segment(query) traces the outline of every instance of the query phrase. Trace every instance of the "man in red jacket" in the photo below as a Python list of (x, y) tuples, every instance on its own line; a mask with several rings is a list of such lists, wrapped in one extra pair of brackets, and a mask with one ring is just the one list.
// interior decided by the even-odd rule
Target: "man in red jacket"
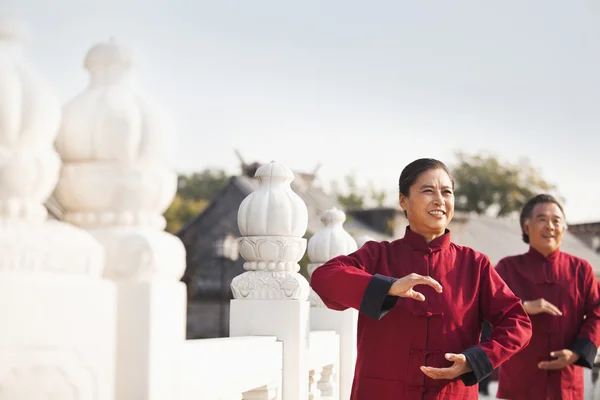
[(522, 299), (525, 310), (529, 314), (533, 327), (533, 335), (528, 346), (505, 362), (500, 369), (498, 397), (513, 400), (579, 400), (584, 398), (584, 379), (582, 367), (591, 368), (600, 342), (600, 288), (591, 266), (584, 260), (560, 251), (559, 247), (566, 227), (565, 216), (561, 205), (553, 196), (542, 194), (531, 199), (524, 206), (520, 217), (523, 239), (530, 247), (528, 253), (504, 258), (498, 263), (496, 270), (516, 295)]

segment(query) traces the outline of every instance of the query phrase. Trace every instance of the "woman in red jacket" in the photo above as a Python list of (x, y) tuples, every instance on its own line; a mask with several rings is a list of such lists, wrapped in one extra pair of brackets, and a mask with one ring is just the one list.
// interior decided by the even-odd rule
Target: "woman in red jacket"
[[(452, 243), (447, 227), (454, 213), (454, 182), (447, 168), (442, 162), (431, 159), (419, 159), (406, 166), (400, 177), (400, 205), (407, 215), (409, 225), (403, 238), (392, 242), (369, 242), (352, 254), (334, 258), (315, 270), (311, 280), (312, 286), (330, 309), (343, 310), (350, 307), (360, 310), (358, 325), (358, 352), (351, 400), (478, 399), (476, 384), (528, 343), (531, 336), (531, 323), (521, 304), (498, 275), (486, 256), (471, 249)], [(484, 343), (479, 342), (482, 324), (487, 319), (493, 325), (494, 331)]]

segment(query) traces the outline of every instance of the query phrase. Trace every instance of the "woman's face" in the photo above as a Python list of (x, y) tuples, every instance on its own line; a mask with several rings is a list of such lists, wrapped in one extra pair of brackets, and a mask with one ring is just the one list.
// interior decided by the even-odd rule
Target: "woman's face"
[(444, 234), (445, 230), (453, 217), (454, 209), (454, 194), (452, 182), (448, 174), (442, 169), (430, 169), (421, 174), (410, 188), (408, 197), (400, 193), (400, 205), (407, 213), (409, 225), (411, 230), (425, 237), (428, 242)]

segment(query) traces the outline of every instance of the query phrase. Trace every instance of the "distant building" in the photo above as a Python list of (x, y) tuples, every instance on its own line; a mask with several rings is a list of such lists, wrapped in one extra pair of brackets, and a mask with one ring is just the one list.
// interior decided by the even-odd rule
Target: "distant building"
[(569, 232), (576, 236), (579, 239), (586, 244), (593, 250), (598, 253), (600, 253), (600, 222), (591, 222), (589, 223), (584, 223), (569, 225)]
[[(187, 253), (187, 268), (183, 278), (188, 287), (188, 338), (205, 337), (216, 337), (228, 334), (229, 304), (231, 293), (229, 286), (234, 277), (244, 272), (243, 265), (244, 260), (239, 259), (234, 262), (218, 257), (214, 244), (227, 235), (240, 236), (237, 223), (237, 212), (242, 201), (258, 187), (258, 181), (252, 176), (257, 168), (244, 168), (244, 175), (231, 177), (225, 186), (215, 194), (208, 207), (196, 218), (185, 225), (177, 234), (184, 243)], [(315, 184), (315, 175), (295, 172), (295, 177), (291, 188), (300, 196), (307, 206), (308, 214), (307, 238), (323, 226), (320, 218), (323, 212), (334, 207), (344, 209), (334, 197), (327, 194)], [(392, 237), (384, 232), (377, 231), (349, 213), (344, 227), (353, 237), (367, 236), (377, 240), (390, 240)]]

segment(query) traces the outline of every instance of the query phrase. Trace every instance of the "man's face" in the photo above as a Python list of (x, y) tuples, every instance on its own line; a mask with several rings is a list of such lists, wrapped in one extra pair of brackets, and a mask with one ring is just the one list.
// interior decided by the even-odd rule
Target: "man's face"
[(532, 211), (531, 218), (524, 222), (524, 230), (529, 236), (531, 246), (544, 255), (547, 256), (559, 248), (566, 225), (563, 214), (559, 207), (554, 203), (541, 203), (535, 205)]

